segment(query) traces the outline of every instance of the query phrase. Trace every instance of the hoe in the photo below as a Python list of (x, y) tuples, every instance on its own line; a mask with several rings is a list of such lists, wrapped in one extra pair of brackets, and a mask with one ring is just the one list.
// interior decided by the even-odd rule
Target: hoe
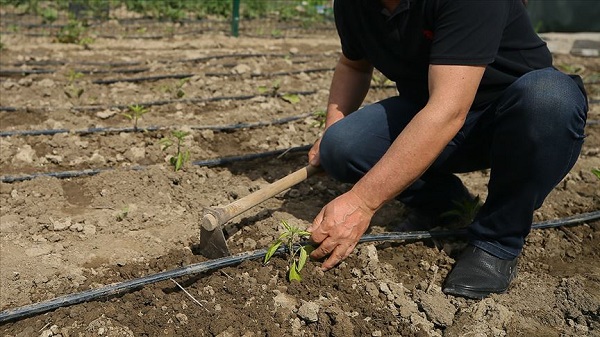
[(236, 216), (265, 201), (283, 191), (303, 181), (321, 169), (308, 165), (236, 201), (225, 206), (213, 208), (205, 208), (204, 211), (200, 234), (200, 253), (206, 257), (212, 259), (229, 256), (230, 252), (223, 231), (223, 225)]

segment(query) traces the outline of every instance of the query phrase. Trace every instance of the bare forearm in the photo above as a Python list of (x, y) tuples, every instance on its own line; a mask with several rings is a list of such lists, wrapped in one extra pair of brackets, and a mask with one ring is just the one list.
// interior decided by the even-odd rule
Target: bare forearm
[(364, 61), (351, 61), (342, 56), (336, 67), (334, 75), (332, 80), (327, 108), (326, 128), (350, 113), (358, 109), (362, 103), (369, 89), (372, 73), (372, 66), (368, 63)]
[(441, 66), (430, 66), (430, 98), (427, 104), (411, 121), (396, 139), (383, 157), (352, 189), (370, 209), (377, 210), (386, 202), (392, 199), (402, 192), (424, 173), (460, 129), (470, 108), (485, 67), (481, 66)]
[(409, 186), (424, 173), (458, 131), (463, 123), (463, 119), (456, 115), (446, 116), (446, 112), (436, 111), (427, 107), (420, 112), (413, 119), (394, 142), (378, 163), (353, 187), (353, 191), (373, 210), (379, 209), (384, 204), (394, 198)]

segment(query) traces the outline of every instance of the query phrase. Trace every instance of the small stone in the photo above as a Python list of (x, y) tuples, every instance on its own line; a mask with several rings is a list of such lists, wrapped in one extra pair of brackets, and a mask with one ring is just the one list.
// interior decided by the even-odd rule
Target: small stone
[(317, 322), (318, 320), (318, 314), (320, 309), (320, 305), (314, 302), (309, 302), (303, 301), (303, 302), (298, 310), (298, 316), (305, 321), (310, 323), (313, 322)]
[(5, 90), (9, 90), (15, 86), (16, 84), (15, 82), (11, 80), (7, 80), (7, 81), (3, 83), (3, 87)]
[(188, 318), (185, 314), (181, 313), (178, 313), (177, 315), (176, 313), (176, 317), (179, 322), (179, 323), (183, 324), (187, 324), (188, 322)]
[(243, 64), (239, 64), (232, 68), (232, 73), (237, 74), (243, 74), (248, 72), (252, 70), (251, 69), (248, 65)]
[(62, 156), (49, 154), (45, 156), (45, 157), (48, 161), (54, 164), (59, 164), (63, 161), (63, 157)]
[(132, 162), (135, 162), (139, 160), (144, 159), (146, 155), (146, 151), (145, 148), (139, 147), (131, 147), (130, 149), (126, 151), (125, 156), (126, 158)]
[(23, 147), (18, 149), (17, 153), (14, 158), (13, 161), (19, 161), (30, 164), (32, 163), (35, 157), (35, 152), (30, 145), (24, 145)]
[(42, 79), (42, 80), (38, 82), (38, 85), (42, 87), (50, 88), (55, 86), (55, 82), (53, 80), (46, 78), (47, 79)]
[(41, 245), (27, 249), (25, 250), (25, 254), (30, 257), (36, 257), (50, 254), (52, 251), (52, 246), (47, 244), (41, 244)]
[(105, 157), (96, 152), (94, 153), (93, 153), (89, 160), (90, 163), (97, 164), (106, 164), (107, 161), (106, 161)]
[(289, 53), (290, 51), (290, 54), (294, 55), (298, 53), (299, 51), (299, 49), (295, 47), (291, 47), (293, 48), (290, 48)]
[(62, 221), (52, 221), (52, 230), (55, 231), (60, 231), (65, 230), (71, 226), (71, 219), (69, 218), (67, 218)]
[(87, 224), (83, 226), (83, 233), (86, 235), (92, 235), (96, 234), (96, 226), (89, 224)]
[(257, 244), (258, 243), (254, 240), (250, 238), (246, 238), (243, 243), (243, 247), (244, 249), (253, 250), (256, 248)]
[(206, 140), (213, 140), (214, 138), (214, 131), (212, 130), (208, 130), (208, 129), (206, 130), (202, 130), (201, 133), (201, 137), (205, 139)]
[(107, 119), (117, 114), (117, 112), (113, 110), (105, 110), (96, 113), (96, 117), (100, 118), (101, 119)]
[(277, 307), (285, 308), (291, 311), (292, 311), (296, 308), (297, 302), (295, 298), (291, 296), (279, 291), (280, 290), (273, 290), (276, 295), (273, 299), (274, 299), (275, 305)]
[(33, 80), (31, 78), (27, 77), (20, 79), (18, 82), (19, 85), (25, 87), (30, 87), (33, 82)]
[(382, 336), (382, 332), (379, 330), (375, 330), (377, 331), (373, 331), (371, 335), (374, 337), (378, 337)]
[(76, 223), (72, 225), (69, 228), (71, 231), (82, 232), (84, 228), (82, 223)]
[(42, 331), (42, 334), (41, 332), (40, 337), (51, 337), (55, 334), (49, 329)]

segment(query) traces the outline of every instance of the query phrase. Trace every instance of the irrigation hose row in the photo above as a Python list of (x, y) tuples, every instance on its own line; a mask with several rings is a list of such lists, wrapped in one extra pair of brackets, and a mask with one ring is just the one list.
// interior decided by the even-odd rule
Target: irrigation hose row
[[(248, 100), (257, 97), (281, 97), (286, 94), (295, 95), (311, 95), (317, 93), (315, 89), (310, 91), (294, 91), (286, 93), (279, 93), (274, 96), (271, 94), (255, 94), (231, 96), (223, 96), (204, 98), (193, 98), (173, 100), (164, 100), (136, 103), (132, 104), (145, 107), (167, 105), (176, 103), (193, 104), (212, 102), (227, 100)], [(128, 109), (131, 104), (117, 104), (119, 105), (99, 106), (80, 106), (71, 108), (75, 111), (86, 112), (111, 109)]]
[[(206, 103), (227, 100), (248, 100), (257, 97), (282, 97), (285, 95), (299, 95), (303, 96), (317, 94), (317, 90), (310, 90), (308, 91), (293, 91), (285, 93), (278, 93), (274, 95), (270, 93), (260, 94), (255, 94), (231, 96), (221, 96), (205, 98), (192, 98), (169, 100), (164, 100), (143, 102), (126, 104), (106, 105), (100, 105), (78, 106), (71, 107), (71, 111), (84, 112), (91, 112), (103, 110), (129, 109), (130, 106), (135, 105), (144, 107), (168, 105), (177, 103), (190, 104)], [(20, 107), (0, 106), (0, 111), (9, 112), (23, 112), (50, 111), (52, 109)]]
[[(204, 167), (219, 166), (237, 162), (247, 161), (252, 160), (277, 156), (282, 156), (289, 153), (308, 151), (312, 145), (303, 145), (305, 146), (294, 147), (286, 149), (269, 151), (258, 153), (244, 155), (223, 157), (211, 159), (195, 161), (191, 163), (191, 165)], [(41, 177), (51, 177), (60, 179), (73, 178), (85, 176), (92, 176), (104, 172), (112, 171), (116, 168), (100, 168), (96, 169), (90, 169), (75, 171), (48, 172), (36, 173), (27, 175), (9, 176), (0, 176), (0, 182), (5, 183), (10, 183), (26, 181)], [(150, 166), (135, 166), (130, 168), (130, 170), (138, 171), (146, 169)]]
[[(286, 57), (313, 57), (317, 56), (321, 57), (324, 55), (320, 53), (305, 54), (301, 53), (294, 54), (284, 53), (232, 53), (230, 54), (221, 54), (190, 58), (170, 60), (159, 60), (153, 61), (159, 64), (192, 63), (197, 63), (228, 58), (234, 58), (238, 59), (249, 58), (271, 57), (275, 58)], [(11, 65), (16, 67), (29, 66), (50, 66), (54, 65), (59, 66), (70, 65), (93, 66), (108, 67), (112, 68), (115, 67), (138, 66), (145, 64), (145, 62), (139, 62), (135, 61), (127, 62), (95, 62), (89, 61), (71, 62), (52, 60), (39, 61), (31, 60), (15, 63)], [(11, 64), (0, 63), (0, 67), (4, 67)]]
[[(263, 258), (268, 250), (260, 249), (189, 265), (171, 270), (145, 276), (134, 279), (59, 297), (46, 301), (7, 310), (0, 312), (0, 323), (12, 321), (64, 307), (129, 292), (147, 285), (174, 278), (202, 273), (237, 264), (247, 260), (252, 260)], [(419, 240), (433, 238), (465, 237), (466, 230), (444, 230), (438, 231), (392, 232), (379, 234), (365, 235), (360, 239), (359, 243), (396, 241)], [(532, 224), (532, 229), (544, 229), (565, 226), (569, 226), (594, 221), (600, 218), (600, 211), (594, 211), (560, 219), (546, 221)], [(281, 247), (275, 254), (281, 254), (285, 252), (285, 248)]]
[[(98, 127), (92, 128), (71, 130), (67, 129), (54, 129), (32, 130), (22, 130), (0, 131), (0, 137), (19, 136), (31, 136), (52, 135), (69, 133), (83, 135), (98, 133), (104, 133), (108, 134), (115, 133), (121, 133), (144, 132), (181, 129), (184, 127), (172, 126), (149, 126), (147, 127), (120, 127), (116, 128), (106, 127)], [(311, 116), (311, 112), (299, 115), (277, 119), (270, 121), (265, 121), (242, 123), (215, 125), (185, 126), (188, 128), (195, 130), (227, 131), (241, 129), (248, 129), (274, 125), (278, 125), (287, 123), (302, 119)]]

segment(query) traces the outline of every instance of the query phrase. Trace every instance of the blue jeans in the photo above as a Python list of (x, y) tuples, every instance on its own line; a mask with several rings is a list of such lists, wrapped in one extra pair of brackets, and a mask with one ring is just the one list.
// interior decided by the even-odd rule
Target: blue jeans
[[(431, 166), (416, 182), (398, 196), (399, 200), (412, 207), (425, 208), (434, 213), (453, 208), (452, 200), (462, 200), (469, 195), (460, 179), (455, 174), (490, 168), (487, 199), (468, 229), (470, 243), (500, 258), (511, 259), (519, 256), (532, 224), (534, 210), (540, 207), (548, 194), (565, 176), (576, 162), (582, 146), (588, 107), (585, 92), (581, 83), (553, 68), (547, 68), (527, 73), (509, 86), (495, 101), (483, 108), (469, 112), (464, 125)], [(412, 118), (422, 107), (410, 101), (409, 97), (396, 96), (368, 105), (349, 115), (328, 128), (323, 136), (320, 147), (320, 164), (330, 176), (343, 182), (354, 183), (373, 167)]]

